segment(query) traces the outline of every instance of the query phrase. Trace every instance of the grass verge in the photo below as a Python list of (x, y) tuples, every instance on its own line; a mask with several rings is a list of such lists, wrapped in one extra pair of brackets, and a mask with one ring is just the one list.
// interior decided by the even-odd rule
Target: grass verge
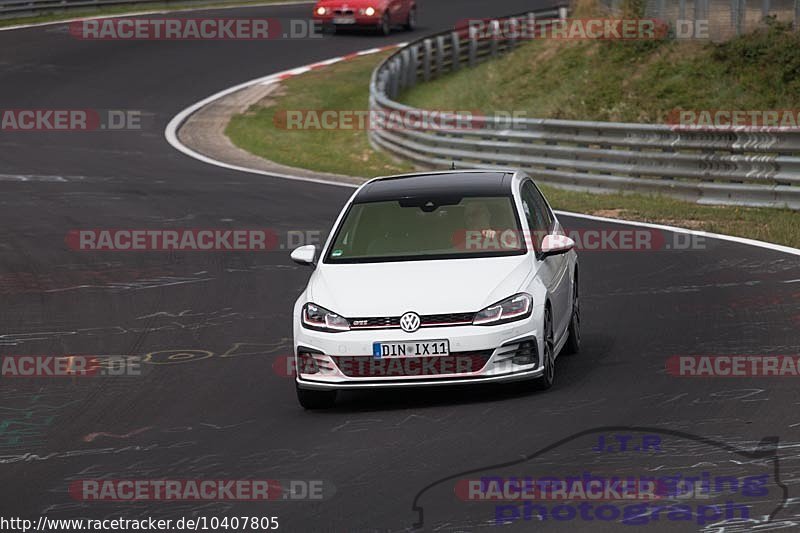
[[(800, 104), (800, 76), (790, 76), (783, 70), (793, 63), (800, 73), (800, 54), (793, 52), (796, 62), (780, 63), (775, 57), (757, 67), (764, 55), (787, 50), (761, 34), (723, 45), (697, 45), (630, 43), (639, 52), (614, 48), (622, 43), (591, 43), (565, 46), (566, 54), (552, 54), (546, 62), (539, 43), (530, 43), (514, 55), (419, 87), (406, 95), (405, 101), (430, 109), (532, 109), (536, 115), (607, 120), (657, 120), (668, 109), (682, 105), (728, 109), (797, 108)], [(291, 166), (358, 176), (370, 176), (408, 171), (412, 168), (371, 149), (363, 130), (291, 131), (276, 128), (273, 119), (277, 111), (297, 109), (367, 109), (369, 75), (384, 55), (373, 55), (292, 78), (284, 84), (285, 93), (253, 106), (247, 113), (233, 117), (226, 132), (235, 144), (257, 155)], [(555, 209), (664, 224), (761, 240), (800, 248), (800, 215), (795, 210), (705, 206), (664, 197), (627, 194), (599, 195), (542, 187)], [(702, 71), (700, 57), (716, 57), (707, 76), (696, 82), (685, 79)], [(648, 98), (627, 96), (641, 84), (651, 87)], [(640, 52), (649, 58), (627, 64), (619, 57)], [(607, 76), (605, 88), (595, 90), (594, 83)], [(686, 61), (673, 73), (669, 61)], [(610, 45), (611, 54), (600, 53), (599, 45)], [(576, 91), (567, 95), (562, 86), (576, 86)], [(689, 56), (689, 48), (702, 55)], [(770, 74), (758, 74), (759, 69), (770, 70)], [(797, 39), (781, 33), (780, 39)], [(732, 60), (734, 51), (742, 61)], [(558, 76), (568, 78), (557, 85)], [(726, 82), (715, 81), (720, 75)], [(533, 53), (536, 61), (525, 55)]]
[(410, 164), (398, 162), (386, 155), (371, 148), (364, 129), (287, 129), (280, 127), (282, 112), (299, 110), (368, 110), (368, 84), (374, 65), (388, 54), (382, 53), (343, 62), (282, 81), (281, 93), (250, 107), (246, 113), (233, 116), (225, 132), (236, 145), (254, 154), (281, 164), (318, 171), (357, 176), (371, 176), (407, 172), (414, 169)]
[(752, 110), (799, 109), (800, 103), (800, 32), (795, 32), (787, 25), (774, 22), (764, 29), (721, 44), (668, 39), (643, 41), (573, 41), (547, 40), (527, 42), (508, 55), (415, 87), (402, 95), (402, 101), (413, 106), (431, 109), (479, 109), (486, 112), (513, 111), (525, 116), (556, 119), (654, 123), (664, 123), (672, 110)]
[(690, 229), (743, 237), (800, 248), (800, 213), (786, 209), (736, 207), (701, 205), (661, 196), (580, 193), (542, 186), (543, 192), (555, 209), (607, 217), (669, 225)]

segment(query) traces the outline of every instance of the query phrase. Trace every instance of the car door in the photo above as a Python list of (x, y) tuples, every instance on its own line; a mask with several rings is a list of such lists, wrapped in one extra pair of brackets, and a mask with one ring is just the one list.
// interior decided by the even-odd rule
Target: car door
[[(555, 340), (558, 341), (561, 334), (568, 326), (571, 313), (571, 289), (569, 281), (567, 256), (563, 254), (545, 258), (540, 260), (539, 274), (551, 297), (553, 315)], [(542, 239), (555, 231), (555, 218), (541, 193), (535, 185), (532, 180), (528, 179), (523, 183), (521, 193), (525, 215), (528, 220), (531, 236), (530, 240), (538, 255), (541, 250)]]

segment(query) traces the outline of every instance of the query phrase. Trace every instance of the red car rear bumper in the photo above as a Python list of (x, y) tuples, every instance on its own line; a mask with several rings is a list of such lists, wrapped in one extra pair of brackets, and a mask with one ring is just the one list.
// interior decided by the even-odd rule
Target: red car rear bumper
[[(332, 14), (326, 15), (319, 15), (315, 13), (313, 17), (313, 20), (325, 26), (335, 26), (343, 28), (352, 27), (356, 28), (361, 27), (379, 27), (381, 20), (381, 15), (377, 14), (372, 16), (360, 15), (336, 15)], [(351, 23), (337, 23), (335, 19), (351, 19), (355, 21)]]

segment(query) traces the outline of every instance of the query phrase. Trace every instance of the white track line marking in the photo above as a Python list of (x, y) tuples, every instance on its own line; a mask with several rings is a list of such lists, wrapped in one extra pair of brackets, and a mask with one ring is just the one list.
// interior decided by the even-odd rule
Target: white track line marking
[(623, 224), (662, 230), (676, 233), (700, 236), (768, 249), (779, 252), (800, 256), (800, 249), (782, 245), (740, 237), (688, 229), (664, 225), (603, 217), (565, 211), (556, 210), (557, 214), (566, 216), (611, 223)]
[[(193, 150), (181, 143), (177, 136), (178, 129), (189, 116), (206, 105), (232, 93), (256, 84), (267, 85), (304, 73), (321, 66), (325, 66), (356, 57), (372, 54), (403, 46), (407, 43), (399, 43), (394, 45), (366, 50), (292, 69), (249, 81), (219, 92), (188, 107), (179, 113), (170, 121), (165, 130), (165, 138), (174, 148), (188, 156), (208, 164), (232, 170), (285, 179), (343, 187), (355, 188), (359, 185), (328, 180), (321, 178), (312, 178), (271, 172), (234, 165), (208, 157)], [(767, 249), (783, 253), (800, 256), (800, 249), (746, 238), (706, 232), (664, 225), (610, 218), (558, 210), (555, 212), (560, 215), (604, 222), (651, 228), (683, 234), (695, 235)]]
[[(179, 113), (168, 123), (164, 134), (167, 141), (176, 149), (188, 156), (206, 163), (227, 169), (286, 179), (310, 182), (336, 186), (353, 188), (358, 185), (333, 181), (320, 178), (311, 178), (271, 172), (234, 165), (214, 159), (199, 153), (184, 145), (178, 138), (177, 133), (181, 125), (195, 112), (206, 105), (230, 94), (254, 85), (269, 85), (312, 70), (310, 66), (300, 67), (254, 79), (216, 93), (190, 106)], [(324, 63), (331, 64), (351, 58), (378, 53), (403, 46), (407, 43), (398, 43), (398, 44), (366, 50), (358, 53), (329, 59), (315, 64), (320, 65)]]

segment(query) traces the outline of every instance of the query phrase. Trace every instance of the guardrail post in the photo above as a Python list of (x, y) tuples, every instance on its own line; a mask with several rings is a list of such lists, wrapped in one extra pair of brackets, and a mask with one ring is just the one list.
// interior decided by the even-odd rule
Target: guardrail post
[(762, 0), (762, 19), (766, 19), (768, 17), (770, 9), (770, 0)]
[(401, 60), (400, 69), (400, 89), (403, 90), (408, 86), (408, 77), (410, 58), (410, 53), (408, 47), (401, 52), (400, 56)]
[(800, 0), (794, 0), (794, 11), (793, 26), (795, 31), (798, 31), (800, 28)]
[(702, 20), (707, 20), (709, 16), (709, 0), (695, 0), (695, 21)]
[(432, 43), (431, 39), (425, 39), (423, 43), (423, 80), (427, 82), (431, 80), (431, 63), (432, 47)]
[(477, 39), (475, 34), (476, 32), (475, 28), (471, 27), (469, 29), (469, 40), (468, 44), (469, 48), (469, 67), (474, 67), (476, 63), (477, 57)]
[[(388, 85), (387, 80), (388, 82), (388, 74), (387, 70), (383, 69), (383, 70), (379, 71), (377, 76), (376, 85), (378, 92), (388, 93), (388, 88), (387, 90)], [(370, 100), (372, 100), (373, 95), (371, 90), (370, 95)]]
[(567, 7), (560, 7), (559, 10), (559, 19), (564, 20), (568, 17), (567, 16), (568, 11)]
[(397, 95), (402, 91), (405, 86), (404, 75), (405, 77), (405, 66), (404, 57), (401, 51), (396, 64), (396, 72), (398, 91)]
[(520, 24), (518, 19), (514, 18), (509, 21), (506, 27), (507, 31), (505, 35), (505, 40), (507, 48), (511, 49), (515, 48), (517, 43), (517, 39), (520, 38)]
[(682, 21), (686, 20), (686, 0), (680, 0), (679, 3), (679, 11), (678, 20)]
[(444, 47), (444, 35), (440, 35), (436, 37), (436, 76), (442, 75), (443, 71)]
[(407, 66), (407, 87), (412, 87), (416, 84), (418, 75), (419, 55), (419, 48), (416, 46), (410, 46), (409, 49), (409, 60)]
[(737, 35), (741, 35), (744, 24), (744, 0), (731, 0), (731, 23)]
[(794, 27), (794, 31), (797, 31), (800, 26), (800, 0), (794, 0), (794, 19), (792, 22), (792, 26)]
[(460, 69), (460, 38), (458, 32), (452, 32), (451, 36), (452, 40), (452, 46), (451, 50), (452, 58), (452, 65), (451, 70), (456, 71)]
[(527, 27), (525, 29), (525, 35), (530, 39), (535, 39), (536, 37), (535, 33), (536, 23), (536, 14), (532, 13), (528, 13), (526, 23)]
[(498, 41), (500, 37), (500, 24), (498, 20), (494, 20), (490, 22), (490, 55), (493, 57), (497, 55), (498, 49)]
[(400, 88), (399, 86), (400, 80), (399, 69), (399, 65), (397, 60), (393, 60), (389, 66), (390, 76), (389, 80), (390, 84), (390, 97), (395, 98), (398, 96)]

